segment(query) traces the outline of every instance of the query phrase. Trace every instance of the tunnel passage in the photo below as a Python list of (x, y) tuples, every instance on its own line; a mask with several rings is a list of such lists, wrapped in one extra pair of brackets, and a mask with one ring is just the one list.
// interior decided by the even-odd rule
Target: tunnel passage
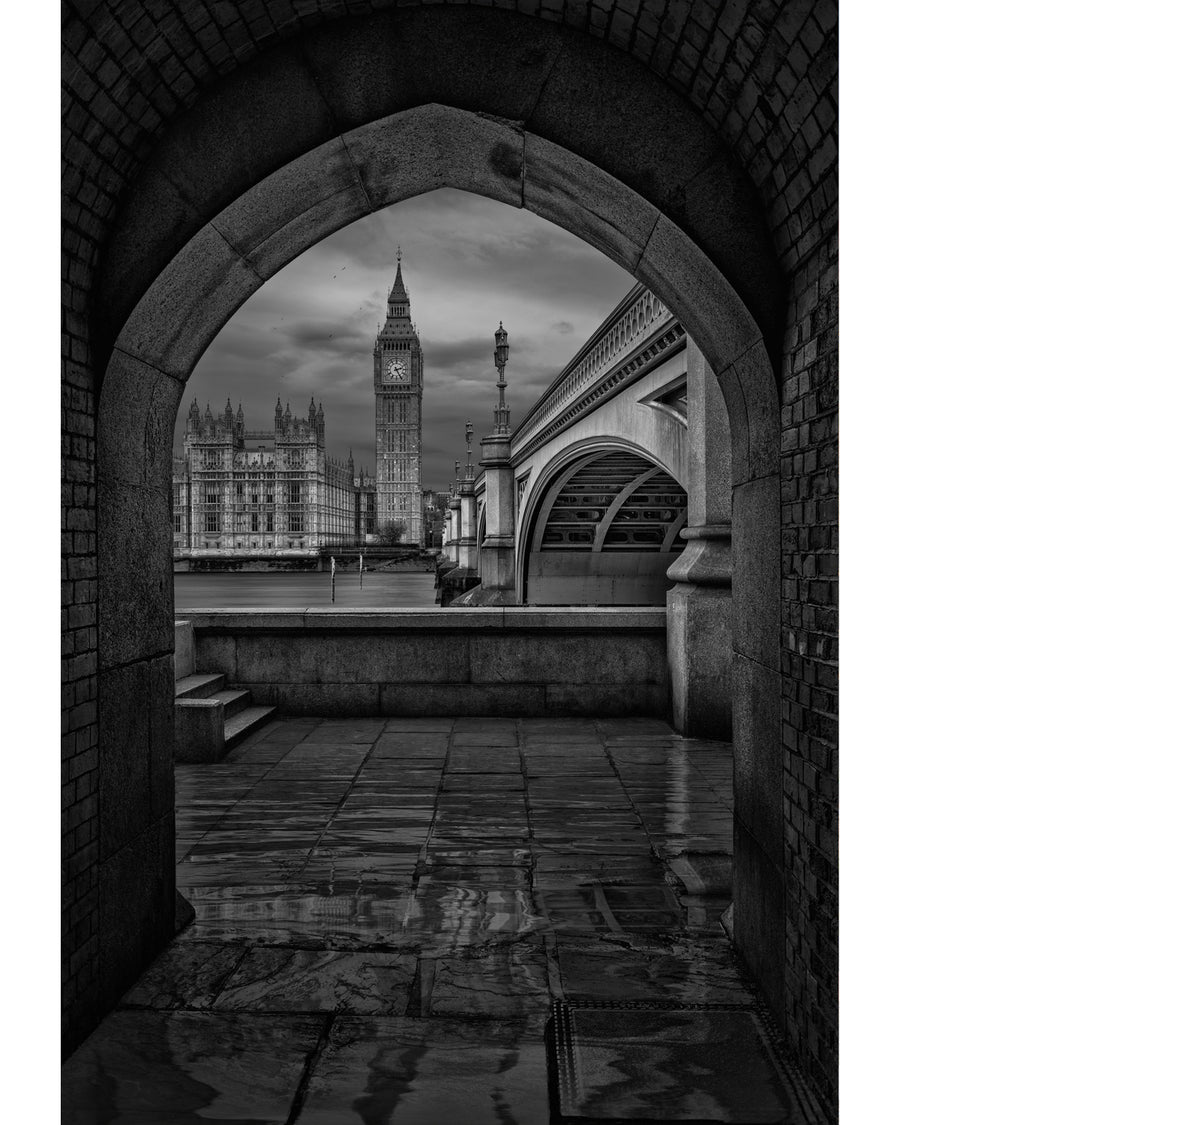
[[(837, 12), (771, 0), (750, 6), (673, 5), (670, 19), (645, 2), (587, 22), (582, 6), (542, 6), (538, 17), (471, 4), (426, 4), (379, 12), (356, 0), (155, 6), (140, 0), (111, 0), (64, 13), (63, 349), (64, 539), (63, 824), (63, 1047), (74, 1047), (167, 941), (173, 914), (170, 643), (169, 429), (186, 378), (212, 336), (250, 292), (306, 247), (360, 215), (437, 186), (457, 186), (525, 207), (588, 240), (664, 297), (711, 362), (730, 413), (734, 538), (735, 940), (773, 1004), (803, 1069), (836, 1100), (837, 704)], [(690, 44), (729, 44), (707, 61)]]
[(527, 604), (586, 604), (615, 605), (664, 604), (668, 582), (665, 572), (685, 547), (680, 534), (687, 521), (687, 494), (681, 485), (668, 473), (644, 457), (626, 450), (611, 450), (584, 457), (567, 466), (554, 479), (541, 499), (526, 560)]

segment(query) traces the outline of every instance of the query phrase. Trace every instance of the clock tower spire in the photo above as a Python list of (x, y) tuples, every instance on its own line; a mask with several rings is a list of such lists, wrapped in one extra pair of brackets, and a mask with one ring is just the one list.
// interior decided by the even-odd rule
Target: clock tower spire
[(402, 276), (402, 250), (397, 246), (395, 278), (388, 295), (386, 317), (377, 335), (373, 353), (376, 426), (377, 525), (382, 532), (391, 524), (398, 527), (397, 541), (424, 545), (423, 510), (421, 503), (421, 401), (423, 390), (423, 357), (419, 337), (411, 317), (409, 294)]

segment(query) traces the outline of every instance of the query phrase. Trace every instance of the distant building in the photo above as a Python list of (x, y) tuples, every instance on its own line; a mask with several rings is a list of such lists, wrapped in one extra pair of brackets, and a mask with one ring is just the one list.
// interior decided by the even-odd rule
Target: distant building
[(425, 521), (425, 546), (441, 548), (442, 544), (442, 528), (445, 511), (449, 501), (449, 493), (427, 489), (422, 492), (422, 498)]
[[(355, 538), (358, 543), (364, 543), (376, 536), (376, 482), (374, 477), (366, 475), (364, 470), (360, 469), (358, 477), (354, 482), (354, 524)], [(352, 455), (350, 463), (353, 471), (353, 460)]]
[(356, 508), (368, 507), (354, 480), (353, 461), (336, 461), (325, 455), (325, 422), (323, 409), (311, 401), (306, 417), (294, 416), (277, 401), (273, 431), (246, 431), (241, 405), (235, 414), (228, 399), (224, 413), (214, 417), (209, 407), (202, 417), (195, 399), (188, 412), (183, 456), (174, 458), (172, 480), (175, 557), (197, 559), (230, 555), (312, 555), (324, 546), (351, 544), (356, 541)]

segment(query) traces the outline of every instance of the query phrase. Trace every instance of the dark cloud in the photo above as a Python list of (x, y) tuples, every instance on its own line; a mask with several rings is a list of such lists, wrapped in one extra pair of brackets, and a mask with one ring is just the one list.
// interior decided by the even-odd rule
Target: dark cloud
[(309, 322), (287, 325), (280, 332), (285, 345), (310, 353), (327, 353), (338, 355), (362, 351), (364, 347), (369, 348), (373, 342), (371, 334), (363, 328), (359, 329), (344, 320)]
[(427, 374), (470, 366), (477, 367), (490, 367), (494, 373), (493, 356), (494, 338), (481, 336), (453, 341), (421, 341)]
[(587, 244), (526, 211), (463, 192), (442, 189), (403, 202), (343, 228), (283, 268), (247, 300), (219, 334), (198, 365), (185, 394), (176, 440), (182, 442), (182, 421), (193, 395), (221, 410), (227, 395), (244, 406), (248, 428), (269, 429), (277, 396), (302, 411), (313, 396), (325, 406), (328, 451), (341, 459), (353, 448), (356, 462), (371, 471), (374, 465), (373, 342), (395, 271), (397, 243), (402, 246), (404, 275), (425, 354), (423, 474), (429, 485), (444, 488), (456, 460), (464, 457), (463, 423), (470, 418), (479, 437), (489, 431), (496, 398), (493, 331), (502, 319), (511, 336), (507, 398), (517, 421), (629, 288), (633, 279)]

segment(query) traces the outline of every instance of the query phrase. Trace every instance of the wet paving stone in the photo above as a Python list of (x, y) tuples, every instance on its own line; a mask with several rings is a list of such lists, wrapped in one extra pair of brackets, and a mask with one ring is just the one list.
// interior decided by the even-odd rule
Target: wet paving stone
[(388, 853), (361, 851), (357, 849), (338, 850), (330, 849), (317, 849), (302, 870), (301, 876), (304, 882), (357, 880), (367, 883), (382, 883), (411, 880), (419, 862), (420, 851), (407, 849)]
[(452, 718), (440, 717), (419, 717), (407, 718), (392, 718), (385, 720), (385, 729), (387, 733), (444, 733), (449, 734), (455, 725), (456, 720)]
[(649, 850), (636, 854), (593, 854), (561, 851), (553, 852), (539, 849), (534, 876), (536, 885), (542, 886), (555, 877), (571, 879), (577, 883), (581, 881), (607, 883), (646, 883), (661, 877), (662, 867)]
[(176, 884), (179, 889), (186, 892), (190, 901), (205, 888), (222, 889), (231, 886), (251, 886), (292, 882), (307, 864), (307, 856), (302, 856), (281, 861), (259, 859), (255, 861), (219, 855), (196, 859), (190, 854), (176, 866)]
[(422, 876), (427, 878), (429, 883), (436, 884), (482, 886), (493, 885), (528, 888), (531, 873), (526, 866), (486, 866), (441, 864), (436, 866), (423, 866)]
[(529, 839), (531, 832), (527, 825), (487, 824), (482, 831), (461, 826), (460, 822), (448, 821), (437, 826), (427, 844), (431, 850), (452, 849), (462, 849), (472, 842), (485, 851), (507, 847), (516, 847)]
[(62, 1067), (63, 1125), (108, 1125), (114, 1123), (170, 1125), (179, 1122), (252, 1122), (256, 1125), (285, 1125), (308, 1057), (316, 1047), (324, 1024), (321, 1017), (298, 1015), (260, 1015), (250, 1018), (240, 1013), (119, 1010), (111, 1013)]
[(403, 1015), (408, 1005), (417, 959), (414, 955), (297, 950), (259, 947), (248, 951), (222, 987), (212, 1006), (217, 1010), (245, 1010), (321, 1012), (334, 1011), (373, 1015)]
[(460, 843), (439, 844), (431, 841), (425, 852), (426, 862), (432, 866), (473, 866), (477, 864), (491, 866), (528, 866), (532, 861), (532, 851), (524, 846), (481, 844), (477, 846), (464, 846)]
[(571, 1050), (556, 1052), (558, 1112), (568, 1120), (625, 1122), (655, 1120), (722, 1122), (746, 1125), (808, 1120), (770, 1045), (767, 1031), (753, 1010), (673, 1010), (580, 1004), (557, 1006), (555, 1044), (569, 1042)]
[(499, 729), (481, 728), (460, 730), (456, 727), (452, 740), (453, 747), (514, 747), (518, 744), (516, 731), (504, 731)]
[(332, 881), (324, 884), (242, 885), (191, 888), (187, 895), (197, 914), (194, 922), (181, 936), (181, 940), (230, 941), (296, 945), (305, 948), (320, 948), (323, 944), (340, 949), (394, 945), (410, 913), (410, 888), (382, 882), (369, 884)]
[(245, 955), (247, 947), (230, 943), (175, 943), (157, 959), (122, 999), (123, 1006), (165, 1009), (205, 1009), (211, 1006), (225, 980), (229, 977)]
[(463, 883), (439, 883), (423, 878), (412, 898), (404, 925), (404, 937), (420, 941), (432, 948), (457, 948), (483, 944), (496, 938), (530, 932), (543, 921), (534, 910), (531, 892), (519, 888), (487, 886), (474, 887)]
[(452, 773), (466, 772), (471, 773), (519, 773), (521, 769), (521, 756), (516, 748), (464, 746), (457, 744), (447, 757), (446, 764), (447, 772)]
[(547, 955), (541, 947), (519, 942), (496, 948), (487, 948), (472, 956), (442, 957), (436, 960), (428, 1011), (431, 1016), (459, 1016), (505, 1018), (528, 1015), (548, 1010), (550, 1000), (547, 973)]
[(429, 829), (426, 825), (418, 824), (403, 827), (393, 822), (385, 822), (374, 828), (359, 827), (351, 830), (341, 830), (333, 825), (321, 836), (319, 848), (341, 852), (380, 853), (401, 849), (412, 850), (420, 848), (428, 837)]
[(496, 1020), (338, 1017), (313, 1069), (296, 1125), (427, 1125), (447, 1125), (451, 1123), (518, 1122), (522, 1125), (545, 1125), (550, 1122), (542, 1016), (517, 1021)]
[(502, 791), (524, 791), (525, 781), (519, 773), (455, 773), (447, 772), (442, 781), (442, 790), (449, 793), (464, 791), (487, 793)]
[(556, 959), (563, 991), (568, 997), (611, 1000), (671, 1000), (683, 1003), (723, 1003), (752, 1005), (756, 1000), (727, 942), (715, 939), (706, 940), (681, 936), (671, 941), (639, 942), (635, 939), (587, 941), (560, 936), (556, 944)]
[[(63, 1068), (65, 1121), (338, 1123), (542, 1122), (550, 1117), (545, 1029), (554, 1002), (605, 1004), (720, 1004), (746, 1010), (755, 1003), (720, 923), (732, 895), (730, 747), (681, 739), (657, 720), (440, 719), (286, 720), (273, 724), (220, 764), (177, 767), (177, 883), (197, 915)], [(639, 1032), (614, 1024), (581, 1045), (598, 1053), (596, 1120), (624, 1104), (619, 1068), (669, 1101), (685, 1081), (668, 1068), (709, 1065), (682, 1022), (653, 1021)], [(725, 1094), (700, 1094), (687, 1107), (717, 1111)], [(721, 1044), (734, 1037), (733, 1025), (705, 1029)]]

